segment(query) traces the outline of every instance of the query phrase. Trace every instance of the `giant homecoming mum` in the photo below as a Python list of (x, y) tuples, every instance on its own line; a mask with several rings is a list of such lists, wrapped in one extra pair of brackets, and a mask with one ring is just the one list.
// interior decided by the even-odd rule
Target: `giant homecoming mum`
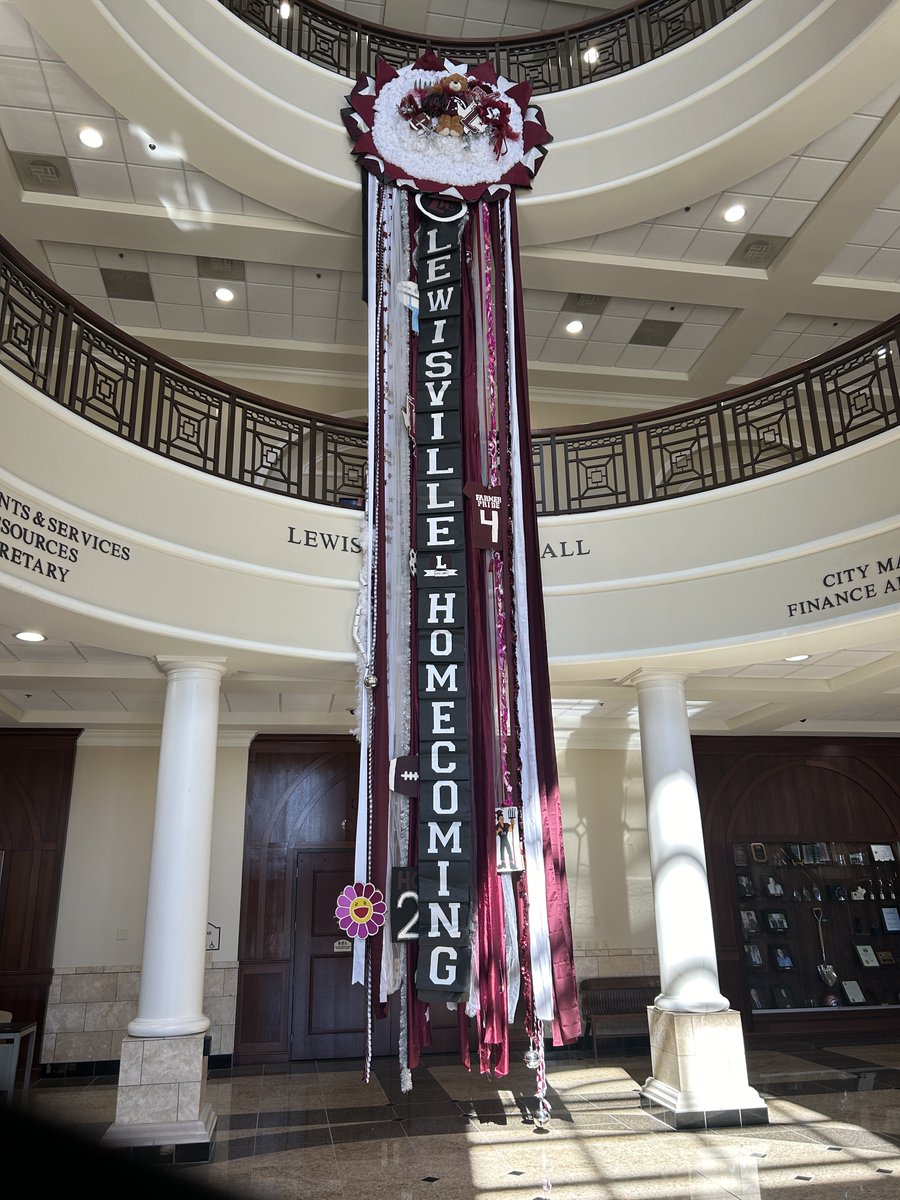
[(473, 1044), (481, 1072), (507, 1073), (512, 1029), (522, 1028), (527, 1062), (536, 1069), (537, 1122), (549, 1120), (544, 1071), (545, 1036), (560, 1046), (580, 1037), (554, 741), (530, 448), (526, 367), (514, 188), (529, 186), (550, 141), (540, 109), (530, 105), (531, 85), (501, 79), (488, 63), (472, 67), (429, 53), (400, 70), (379, 61), (375, 75), (359, 78), (343, 114), (365, 186), (366, 295), (369, 312), (369, 437), (366, 551), (355, 630), (359, 655), (361, 764), (353, 889), (373, 888), (388, 897), (385, 924), (353, 940), (353, 983), (366, 989), (368, 1034), (364, 1075), (369, 1077), (374, 1025), (396, 1006), (404, 1091), (438, 1016), (455, 1013), (461, 1061), (470, 1068)]

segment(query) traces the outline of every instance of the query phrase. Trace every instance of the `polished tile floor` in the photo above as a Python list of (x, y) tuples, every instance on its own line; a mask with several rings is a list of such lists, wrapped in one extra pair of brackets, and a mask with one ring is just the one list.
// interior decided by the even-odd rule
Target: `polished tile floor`
[[(470, 1074), (449, 1057), (434, 1057), (415, 1072), (412, 1092), (402, 1094), (396, 1062), (376, 1059), (370, 1083), (363, 1084), (358, 1062), (326, 1062), (211, 1072), (207, 1091), (219, 1121), (211, 1161), (192, 1165), (147, 1164), (151, 1182), (120, 1177), (107, 1190), (126, 1200), (142, 1195), (214, 1194), (227, 1198), (302, 1198), (306, 1200), (676, 1200), (777, 1200), (900, 1199), (900, 1045), (880, 1043), (753, 1050), (747, 1055), (751, 1080), (767, 1101), (771, 1123), (766, 1127), (673, 1133), (640, 1109), (639, 1087), (649, 1072), (649, 1060), (641, 1046), (608, 1049), (600, 1060), (578, 1050), (553, 1055), (547, 1071), (552, 1120), (545, 1131), (532, 1122), (535, 1075), (519, 1058), (504, 1080)], [(115, 1115), (115, 1079), (37, 1081), (25, 1102), (13, 1105), (46, 1131), (48, 1122), (94, 1148)], [(47, 1137), (34, 1170), (65, 1169), (66, 1149)], [(80, 1165), (96, 1197), (101, 1173), (89, 1162)], [(0, 1125), (8, 1172), (17, 1147)]]

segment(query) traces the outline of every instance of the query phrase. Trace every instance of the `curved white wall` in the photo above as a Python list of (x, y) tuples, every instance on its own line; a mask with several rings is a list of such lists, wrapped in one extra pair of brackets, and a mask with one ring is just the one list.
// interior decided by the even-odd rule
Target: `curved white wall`
[[(522, 237), (526, 244), (570, 239), (631, 224), (721, 190), (775, 162), (825, 132), (894, 81), (900, 41), (900, 0), (756, 0), (701, 38), (621, 77), (539, 99), (555, 141), (533, 192), (522, 200)], [(242, 192), (250, 179), (255, 198), (312, 222), (355, 233), (359, 223), (358, 178), (340, 116), (350, 82), (295, 57), (251, 32), (214, 0), (65, 0), (14, 0), (18, 8), (67, 62), (116, 109), (181, 149), (189, 162)]]
[[(285, 499), (234, 485), (173, 464), (106, 434), (35, 393), (6, 371), (0, 374), (5, 436), (0, 446), (0, 585), (7, 622), (46, 606), (49, 632), (143, 654), (226, 652), (233, 665), (262, 669), (277, 663), (354, 663), (352, 628), (361, 558), (359, 513)], [(750, 484), (611, 513), (544, 519), (540, 526), (550, 654), (557, 673), (594, 675), (606, 663), (615, 674), (656, 661), (703, 661), (741, 645), (751, 648), (801, 632), (811, 635), (865, 619), (897, 620), (900, 613), (900, 519), (895, 498), (899, 431), (827, 458)], [(42, 560), (40, 569), (22, 556), (27, 552)]]
[[(360, 513), (294, 501), (225, 482), (142, 451), (65, 411), (0, 369), (4, 429), (0, 457), (0, 581), (5, 589), (4, 613), (31, 613), (37, 603), (48, 604), (48, 632), (59, 627), (65, 613), (65, 637), (143, 654), (228, 652), (233, 665), (263, 667), (274, 658), (326, 662), (355, 660), (350, 639), (360, 565)], [(55, 569), (49, 573), (21, 560), (21, 552), (31, 553)], [(45, 538), (46, 551), (34, 540)]]

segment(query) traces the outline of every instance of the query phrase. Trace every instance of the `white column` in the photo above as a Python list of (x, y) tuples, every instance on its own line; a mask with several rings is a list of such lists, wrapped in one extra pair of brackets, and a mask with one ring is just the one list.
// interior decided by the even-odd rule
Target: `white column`
[(635, 680), (637, 690), (643, 774), (648, 817), (648, 832), (662, 992), (655, 1002), (656, 1007), (669, 1012), (692, 1013), (727, 1011), (730, 1002), (720, 993), (702, 826), (690, 739), (683, 675), (669, 671), (640, 672)]
[(158, 663), (167, 678), (138, 1010), (138, 1016), (128, 1025), (128, 1034), (141, 1039), (204, 1033), (211, 1024), (203, 1012), (203, 992), (220, 682), (226, 668), (224, 659), (159, 658)]

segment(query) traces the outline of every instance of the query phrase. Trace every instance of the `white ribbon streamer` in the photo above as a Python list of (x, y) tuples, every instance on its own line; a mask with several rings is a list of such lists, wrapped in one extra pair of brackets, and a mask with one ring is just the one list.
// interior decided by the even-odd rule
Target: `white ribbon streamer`
[[(524, 528), (524, 512), (521, 467), (521, 446), (514, 364), (510, 363), (509, 372), (512, 482), (511, 495), (513, 506), (513, 588), (516, 619), (516, 656), (518, 683), (516, 699), (520, 734), (521, 786), (528, 903), (528, 920), (535, 1012), (538, 1019), (553, 1021), (552, 969), (543, 848), (542, 816), (535, 744), (529, 638), (529, 623)], [(506, 296), (513, 297), (514, 278), (510, 240), (509, 236), (503, 238)], [(515, 310), (510, 302), (507, 313), (509, 346), (515, 346)], [(505, 229), (510, 229), (509, 198), (503, 200)]]

